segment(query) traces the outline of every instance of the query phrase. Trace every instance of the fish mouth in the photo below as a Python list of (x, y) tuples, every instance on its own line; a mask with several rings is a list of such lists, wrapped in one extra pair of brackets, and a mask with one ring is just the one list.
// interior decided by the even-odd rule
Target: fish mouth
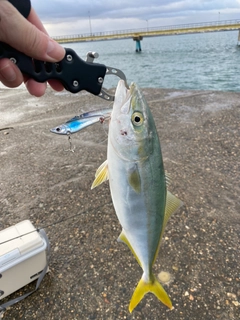
[(135, 110), (136, 105), (138, 100), (139, 100), (139, 97), (143, 97), (142, 96), (137, 85), (133, 82), (132, 82), (129, 87), (126, 92), (125, 99), (122, 104), (121, 110), (121, 114), (126, 115), (128, 115), (131, 110)]
[(120, 111), (120, 114), (128, 114), (130, 109), (130, 105), (129, 101), (131, 98), (130, 90), (126, 87), (126, 84), (124, 80), (120, 80), (118, 83), (115, 95), (115, 99), (114, 104), (115, 110), (118, 110), (118, 114)]

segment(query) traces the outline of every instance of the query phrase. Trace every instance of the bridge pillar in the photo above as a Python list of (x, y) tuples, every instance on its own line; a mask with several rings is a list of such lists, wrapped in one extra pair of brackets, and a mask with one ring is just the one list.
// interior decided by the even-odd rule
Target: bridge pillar
[(133, 40), (136, 41), (136, 52), (141, 52), (141, 45), (140, 41), (144, 38), (141, 36), (135, 36), (134, 35)]

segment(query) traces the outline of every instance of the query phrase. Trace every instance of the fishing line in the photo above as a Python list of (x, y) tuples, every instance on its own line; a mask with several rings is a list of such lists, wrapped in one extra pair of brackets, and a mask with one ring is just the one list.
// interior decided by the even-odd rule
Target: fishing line
[[(90, 210), (83, 211), (69, 217), (65, 218), (62, 219), (57, 221), (50, 224), (44, 225), (46, 226), (36, 228), (36, 229), (20, 235), (16, 237), (12, 238), (2, 242), (0, 242), (0, 245), (4, 244), (30, 234), (35, 232), (39, 232), (42, 229), (48, 228), (62, 223), (79, 216), (83, 214), (87, 214), (89, 211), (89, 213), (93, 211), (93, 210), (90, 209)], [(102, 205), (94, 209), (95, 212), (96, 209), (97, 211), (103, 207), (104, 206)], [(110, 203), (107, 203), (103, 205), (109, 204)]]

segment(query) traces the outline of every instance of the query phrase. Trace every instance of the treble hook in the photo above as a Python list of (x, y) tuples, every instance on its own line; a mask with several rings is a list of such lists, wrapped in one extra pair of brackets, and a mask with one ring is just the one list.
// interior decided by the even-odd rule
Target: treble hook
[(67, 153), (69, 151), (74, 153), (75, 151), (74, 152), (75, 148), (76, 147), (73, 147), (71, 139), (71, 132), (69, 132), (67, 133), (69, 145), (69, 149), (65, 150)]

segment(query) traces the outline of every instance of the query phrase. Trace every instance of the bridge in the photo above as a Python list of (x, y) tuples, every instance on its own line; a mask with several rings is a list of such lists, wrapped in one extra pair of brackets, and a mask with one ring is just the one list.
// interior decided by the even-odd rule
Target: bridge
[(184, 24), (145, 28), (113, 31), (100, 32), (96, 32), (81, 34), (58, 36), (53, 37), (53, 39), (60, 43), (84, 42), (89, 41), (99, 41), (104, 40), (123, 39), (132, 38), (135, 40), (139, 41), (144, 37), (162, 36), (173, 35), (186, 34), (195, 33), (214, 32), (219, 31), (240, 30), (240, 20), (223, 20), (219, 21), (207, 22), (200, 23)]

